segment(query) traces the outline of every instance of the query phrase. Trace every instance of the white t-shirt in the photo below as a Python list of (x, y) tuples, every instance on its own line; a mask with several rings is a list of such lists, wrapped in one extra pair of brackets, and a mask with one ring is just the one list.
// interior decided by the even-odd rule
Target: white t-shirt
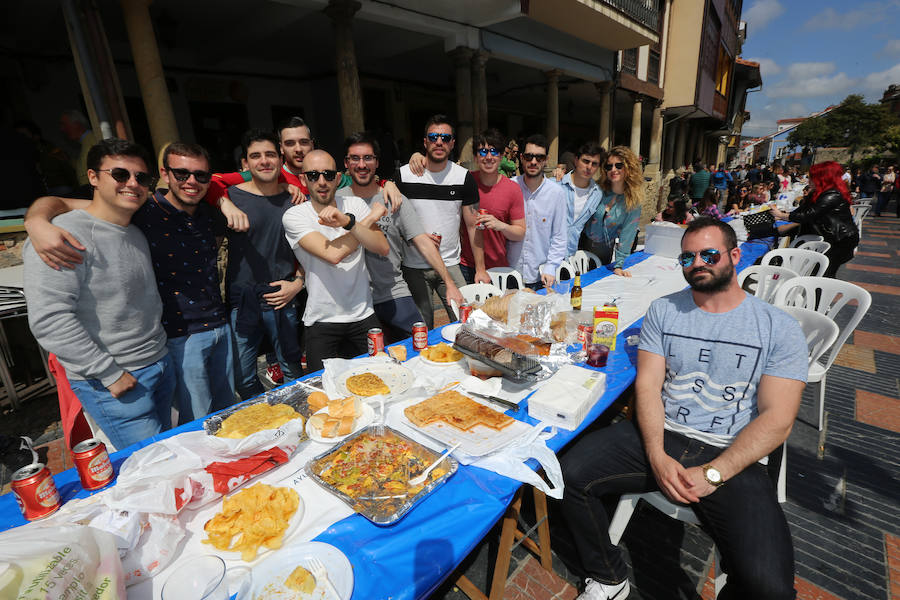
[(576, 219), (581, 215), (581, 213), (585, 206), (590, 194), (591, 186), (589, 185), (583, 189), (573, 184), (574, 192), (573, 210), (574, 209), (573, 213)]
[[(309, 326), (317, 322), (350, 323), (361, 321), (374, 313), (369, 276), (365, 263), (362, 245), (335, 266), (308, 252), (299, 245), (300, 239), (313, 232), (319, 232), (331, 241), (349, 232), (340, 227), (329, 227), (320, 224), (313, 203), (309, 201), (292, 207), (285, 212), (282, 219), (286, 238), (299, 262), (305, 270), (308, 299), (303, 318), (304, 325)], [(365, 201), (355, 196), (334, 197), (338, 211), (354, 214), (358, 222), (371, 211)]]

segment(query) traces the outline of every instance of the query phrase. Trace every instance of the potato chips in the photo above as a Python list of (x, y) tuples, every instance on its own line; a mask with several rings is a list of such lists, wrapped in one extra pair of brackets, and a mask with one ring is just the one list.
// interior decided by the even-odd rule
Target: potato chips
[(279, 404), (271, 405), (264, 402), (249, 406), (236, 412), (225, 419), (222, 423), (220, 430), (216, 433), (217, 437), (236, 439), (244, 438), (256, 432), (271, 429), (275, 429), (293, 419), (302, 417), (292, 407), (285, 404)]
[(449, 363), (455, 362), (463, 358), (463, 354), (444, 343), (439, 343), (433, 346), (430, 346), (422, 350), (420, 354), (426, 359), (434, 362)]
[(299, 592), (303, 594), (312, 594), (316, 587), (316, 581), (314, 577), (308, 570), (301, 566), (297, 566), (284, 582), (285, 587)]
[(202, 542), (210, 544), (219, 550), (241, 552), (242, 559), (248, 562), (254, 560), (261, 545), (271, 549), (280, 548), (290, 520), (299, 507), (299, 494), (291, 488), (270, 486), (262, 483), (258, 483), (223, 499), (222, 511), (205, 523), (204, 529), (209, 537)]

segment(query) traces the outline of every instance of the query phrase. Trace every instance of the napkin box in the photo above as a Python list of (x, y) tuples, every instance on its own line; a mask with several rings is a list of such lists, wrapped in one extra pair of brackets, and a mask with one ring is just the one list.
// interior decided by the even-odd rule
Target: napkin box
[(676, 258), (681, 251), (681, 239), (685, 231), (685, 227), (675, 224), (667, 223), (658, 223), (654, 222), (647, 225), (644, 251), (650, 254), (672, 258)]
[(569, 430), (574, 430), (582, 423), (590, 410), (606, 390), (606, 373), (572, 365), (564, 365), (535, 392), (528, 400), (528, 412), (529, 416), (542, 422)]

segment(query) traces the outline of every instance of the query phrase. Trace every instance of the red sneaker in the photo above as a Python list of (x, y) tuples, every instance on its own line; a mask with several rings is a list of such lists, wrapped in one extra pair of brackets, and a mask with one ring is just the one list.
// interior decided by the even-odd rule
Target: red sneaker
[(280, 364), (276, 363), (275, 364), (267, 366), (266, 373), (266, 378), (271, 384), (276, 385), (281, 385), (284, 381), (284, 376)]

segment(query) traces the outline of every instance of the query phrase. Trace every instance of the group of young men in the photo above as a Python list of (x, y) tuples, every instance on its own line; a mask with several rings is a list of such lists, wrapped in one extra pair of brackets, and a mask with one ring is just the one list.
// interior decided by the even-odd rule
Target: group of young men
[[(274, 133), (251, 129), (241, 142), (246, 175), (212, 175), (207, 151), (195, 144), (173, 143), (163, 153), (159, 173), (162, 184), (153, 194), (147, 152), (131, 142), (109, 138), (94, 145), (87, 156), (87, 177), (95, 192), (89, 201), (44, 197), (34, 203), (26, 216), (25, 289), (32, 332), (44, 348), (57, 355), (80, 402), (119, 449), (169, 428), (173, 403), (183, 423), (234, 403), (236, 389), (243, 399), (263, 391), (255, 367), (262, 340), (267, 337), (287, 378), (301, 375), (297, 301), (303, 289), (307, 295), (302, 316), (308, 369), (319, 370), (327, 357), (352, 357), (365, 351), (367, 330), (379, 326), (407, 336), (417, 320), (433, 325), (431, 293), (436, 291), (447, 309), (467, 281), (483, 281), (492, 266), (514, 266), (530, 287), (552, 286), (557, 265), (576, 249), (583, 225), (602, 199), (592, 177), (605, 158), (602, 148), (588, 143), (578, 154), (576, 168), (559, 183), (544, 176), (548, 145), (543, 135), (527, 137), (520, 158), (522, 174), (509, 179), (497, 173), (506, 140), (491, 131), (475, 138), (478, 172), (472, 173), (449, 160), (455, 142), (453, 125), (439, 114), (425, 123), (424, 170), (405, 165), (383, 189), (376, 180), (379, 143), (364, 132), (351, 135), (345, 142), (342, 175), (333, 156), (315, 148), (307, 125), (295, 117)], [(714, 220), (697, 219), (687, 228), (679, 260), (691, 289), (656, 301), (645, 319), (638, 361), (637, 398), (638, 430), (630, 422), (586, 435), (562, 459), (567, 488), (562, 509), (574, 534), (588, 580), (584, 598), (623, 598), (628, 595), (627, 573), (618, 551), (607, 541), (604, 495), (661, 488), (669, 498), (695, 506), (729, 563), (729, 585), (752, 591), (747, 597), (789, 597), (792, 580), (790, 534), (760, 462), (783, 442), (795, 415), (806, 374), (805, 341), (796, 321), (746, 294), (735, 283), (735, 265), (741, 256), (732, 229)], [(227, 221), (228, 254), (223, 301), (217, 269), (217, 218)]]

